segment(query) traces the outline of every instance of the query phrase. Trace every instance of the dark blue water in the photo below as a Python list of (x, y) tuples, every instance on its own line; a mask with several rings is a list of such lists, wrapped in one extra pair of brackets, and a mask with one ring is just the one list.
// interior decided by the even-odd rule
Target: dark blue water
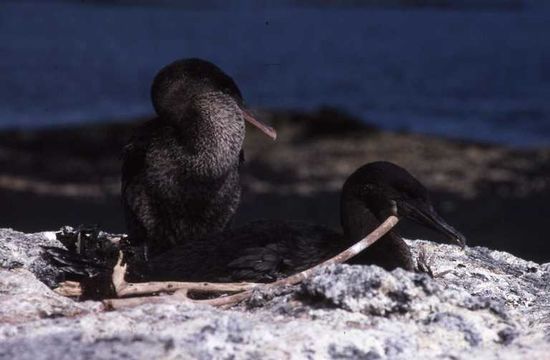
[(61, 3), (16, 3), (0, 3), (0, 128), (23, 128), (130, 118), (150, 114), (149, 86), (154, 75), (160, 67), (180, 57), (201, 57), (213, 61), (234, 77), (250, 105), (259, 107), (313, 109), (324, 105), (337, 106), (385, 128), (407, 130), (523, 146), (550, 145), (550, 11), (541, 7), (522, 11), (476, 10), (345, 8), (300, 8), (287, 6), (212, 10), (162, 6), (122, 6)]

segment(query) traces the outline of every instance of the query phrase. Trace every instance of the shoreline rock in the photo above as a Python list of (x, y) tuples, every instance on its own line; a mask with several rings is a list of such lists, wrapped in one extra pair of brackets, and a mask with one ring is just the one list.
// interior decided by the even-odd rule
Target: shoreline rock
[(253, 299), (229, 310), (222, 310), (203, 305), (178, 302), (170, 299), (160, 304), (149, 304), (118, 311), (104, 311), (100, 302), (78, 302), (59, 296), (37, 279), (55, 283), (57, 276), (40, 257), (38, 245), (61, 246), (49, 233), (25, 234), (2, 228), (0, 237), (0, 358), (37, 359), (90, 357), (104, 359), (122, 356), (131, 359), (154, 358), (260, 358), (264, 359), (301, 358), (407, 359), (412, 358), (503, 359), (544, 357), (550, 349), (550, 264), (540, 264), (523, 260), (507, 253), (480, 247), (467, 247), (464, 251), (457, 247), (419, 240), (407, 240), (416, 255), (428, 254), (426, 262), (436, 277), (421, 273), (411, 273), (399, 269), (389, 272), (375, 266), (336, 265), (325, 268), (302, 284), (269, 294), (257, 293)]

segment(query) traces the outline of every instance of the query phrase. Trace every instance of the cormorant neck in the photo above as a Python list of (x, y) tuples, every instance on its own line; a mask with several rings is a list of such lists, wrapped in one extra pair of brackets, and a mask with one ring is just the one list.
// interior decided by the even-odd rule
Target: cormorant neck
[[(408, 246), (400, 236), (395, 231), (390, 231), (370, 247), (352, 259), (349, 263), (354, 264), (374, 264), (389, 270), (399, 267), (409, 270), (414, 270), (414, 265), (413, 260)], [(357, 242), (366, 236), (382, 223), (385, 217), (382, 213), (375, 214), (371, 209), (367, 208), (363, 202), (348, 191), (344, 189), (341, 200), (341, 224), (343, 229), (346, 246), (349, 246)]]
[(341, 202), (341, 225), (343, 229), (345, 238), (350, 244), (358, 241), (374, 230), (381, 222), (370, 209), (367, 208), (362, 201), (358, 199), (351, 194), (347, 194), (343, 191)]

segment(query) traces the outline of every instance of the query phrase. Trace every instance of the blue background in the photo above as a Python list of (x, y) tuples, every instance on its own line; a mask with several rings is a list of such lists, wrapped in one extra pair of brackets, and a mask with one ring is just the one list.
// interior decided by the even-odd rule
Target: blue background
[(238, 1), (232, 8), (221, 2), (211, 2), (214, 6), (186, 6), (179, 2), (165, 2), (161, 4), (54, 2), (2, 2), (0, 8), (0, 128), (25, 128), (102, 121), (118, 121), (152, 114), (148, 87), (156, 72), (167, 63), (182, 57), (201, 57), (215, 62), (236, 80), (250, 106), (257, 107), (309, 110), (322, 106), (336, 106), (387, 129), (406, 130), (522, 146), (550, 145), (550, 7), (543, 1), (518, 2), (521, 6), (498, 6), (506, 3), (466, 1), (457, 0), (455, 7), (442, 8), (424, 7), (322, 6), (293, 2), (265, 3)]

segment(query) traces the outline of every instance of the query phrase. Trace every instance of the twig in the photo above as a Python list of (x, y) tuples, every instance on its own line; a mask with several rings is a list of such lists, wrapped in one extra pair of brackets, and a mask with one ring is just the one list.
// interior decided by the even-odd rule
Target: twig
[(130, 298), (116, 299), (109, 299), (103, 300), (103, 304), (106, 310), (113, 310), (125, 308), (129, 307), (133, 307), (144, 304), (156, 304), (165, 303), (169, 299), (174, 297), (172, 296), (143, 296), (141, 297)]
[(103, 305), (106, 310), (115, 310), (124, 308), (133, 307), (140, 305), (147, 304), (160, 304), (169, 302), (186, 301), (192, 302), (194, 301), (187, 297), (187, 289), (182, 289), (177, 291), (170, 295), (152, 296), (144, 296), (129, 298), (125, 298), (119, 299), (119, 298), (103, 300)]
[(58, 287), (52, 290), (56, 293), (63, 296), (70, 297), (80, 297), (82, 294), (82, 290), (81, 285), (79, 282), (71, 281), (66, 281), (59, 283)]
[[(392, 229), (400, 220), (394, 215), (390, 216), (372, 232), (354, 245), (335, 256), (315, 266), (293, 275), (268, 284), (246, 283), (192, 283), (165, 282), (143, 283), (126, 283), (124, 279), (126, 265), (121, 265), (122, 258), (120, 257), (113, 271), (113, 283), (118, 294), (128, 295), (147, 294), (171, 291), (182, 289), (193, 291), (212, 292), (240, 292), (236, 294), (211, 299), (197, 300), (190, 299), (185, 295), (180, 295), (180, 297), (192, 302), (227, 308), (239, 303), (251, 297), (254, 289), (260, 288), (264, 289), (297, 284), (308, 278), (321, 267), (333, 264), (343, 263), (355, 256), (366, 249)], [(106, 300), (106, 305), (115, 308), (127, 307), (150, 302), (155, 298), (154, 303), (158, 301), (159, 297), (141, 297), (143, 298), (115, 299)]]
[(186, 290), (192, 292), (206, 293), (239, 292), (254, 288), (264, 284), (254, 283), (220, 283), (198, 282), (171, 282), (173, 281), (159, 282), (129, 283), (124, 280), (127, 264), (122, 265), (122, 252), (120, 252), (119, 258), (113, 269), (112, 281), (118, 298), (140, 295), (148, 295), (156, 293), (169, 292), (174, 292), (180, 290)]
[[(329, 265), (343, 263), (352, 258), (370, 246), (382, 237), (398, 223), (399, 219), (394, 216), (389, 216), (381, 225), (364, 238), (349, 248), (335, 256), (311, 268), (290, 276), (268, 284), (262, 284), (263, 288), (269, 288), (281, 286), (295, 285), (303, 281), (309, 277), (320, 268)], [(206, 303), (215, 306), (232, 306), (248, 298), (252, 295), (252, 289), (241, 293), (229, 296), (203, 300), (196, 300), (196, 302)]]

